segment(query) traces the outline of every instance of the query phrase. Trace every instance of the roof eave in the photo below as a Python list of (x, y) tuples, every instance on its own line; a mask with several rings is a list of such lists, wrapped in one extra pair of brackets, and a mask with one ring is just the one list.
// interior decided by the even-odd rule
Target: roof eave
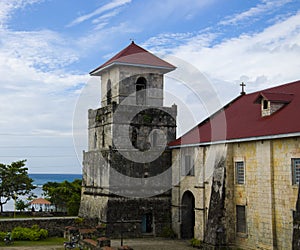
[(187, 144), (180, 145), (168, 146), (169, 149), (174, 149), (190, 147), (213, 145), (221, 144), (236, 143), (243, 142), (247, 142), (261, 140), (281, 139), (284, 138), (296, 137), (300, 136), (300, 132), (294, 132), (292, 133), (282, 134), (263, 136), (252, 137), (242, 138), (231, 139), (216, 141), (203, 142)]
[(116, 66), (130, 66), (139, 67), (155, 69), (159, 69), (164, 71), (164, 73), (167, 73), (172, 71), (176, 69), (175, 65), (174, 67), (156, 66), (156, 65), (138, 64), (132, 63), (118, 62), (114, 62), (112, 63), (100, 68), (98, 68), (94, 70), (89, 73), (92, 76), (100, 76), (102, 72), (106, 70), (111, 67)]

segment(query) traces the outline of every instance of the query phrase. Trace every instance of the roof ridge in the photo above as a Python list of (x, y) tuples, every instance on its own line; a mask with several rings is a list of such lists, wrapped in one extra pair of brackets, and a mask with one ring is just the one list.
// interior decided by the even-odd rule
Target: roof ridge
[[(125, 48), (118, 53), (112, 58), (108, 61), (112, 61), (111, 60), (119, 58), (125, 55), (129, 55), (143, 52), (147, 52), (148, 51), (134, 43), (134, 41), (132, 41), (131, 44), (130, 44)], [(141, 50), (143, 51), (138, 52), (134, 52), (132, 49), (132, 52), (127, 54), (124, 52), (126, 52), (133, 47), (134, 46), (140, 49)]]
[(166, 70), (166, 72), (169, 72), (175, 69), (176, 67), (165, 61), (143, 48), (139, 46), (132, 41), (129, 45), (111, 58), (100, 66), (90, 72), (91, 76), (92, 75), (98, 72), (111, 65), (116, 64), (141, 65), (146, 65), (160, 68)]
[(258, 91), (255, 93), (259, 92), (263, 92), (264, 90), (264, 92), (275, 89), (285, 87), (289, 85), (298, 84), (300, 84), (300, 80), (294, 80), (296, 81), (286, 83), (281, 85), (274, 86), (269, 88)]

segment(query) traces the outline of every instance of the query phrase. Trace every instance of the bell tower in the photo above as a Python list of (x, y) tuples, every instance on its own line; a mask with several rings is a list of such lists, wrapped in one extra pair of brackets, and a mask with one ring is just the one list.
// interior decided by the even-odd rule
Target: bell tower
[(167, 107), (163, 106), (163, 100), (164, 74), (174, 70), (174, 66), (159, 58), (132, 42), (131, 44), (102, 65), (89, 73), (93, 76), (101, 78), (101, 108), (88, 111), (88, 151), (84, 152), (83, 163), (83, 178), (82, 197), (79, 216), (97, 219), (98, 223), (106, 223), (108, 234), (117, 236), (122, 231), (129, 236), (140, 236), (145, 233), (159, 235), (163, 228), (170, 226), (171, 218), (171, 153), (167, 148), (167, 144), (176, 138), (176, 124), (177, 106)]

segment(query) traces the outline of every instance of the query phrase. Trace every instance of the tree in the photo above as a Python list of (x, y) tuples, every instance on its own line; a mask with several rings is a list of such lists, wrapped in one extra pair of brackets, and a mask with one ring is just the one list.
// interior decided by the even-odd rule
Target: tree
[(28, 169), (29, 168), (25, 167), (26, 160), (19, 161), (13, 162), (9, 165), (0, 163), (0, 209), (3, 213), (3, 205), (5, 204), (10, 200), (21, 195), (26, 195), (30, 193), (35, 187), (33, 184), (33, 180), (28, 175)]
[(23, 211), (31, 205), (29, 203), (25, 203), (23, 200), (19, 199), (16, 201), (15, 207), (16, 205), (16, 210)]
[(77, 215), (79, 210), (81, 195), (81, 185), (82, 181), (78, 179), (77, 179), (72, 182), (65, 181), (60, 183), (54, 182), (48, 182), (44, 184), (42, 188), (44, 192), (44, 194), (51, 202), (51, 203), (55, 205), (56, 209), (57, 210), (68, 211), (66, 212), (70, 215)]

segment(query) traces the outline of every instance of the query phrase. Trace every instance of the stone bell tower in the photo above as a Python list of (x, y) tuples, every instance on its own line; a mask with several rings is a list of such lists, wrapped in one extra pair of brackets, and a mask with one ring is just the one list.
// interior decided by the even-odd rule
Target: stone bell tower
[(163, 94), (164, 74), (174, 70), (174, 66), (159, 58), (132, 42), (131, 44), (102, 65), (91, 72), (92, 76), (101, 77), (101, 108), (88, 111), (88, 151), (84, 152), (83, 163), (83, 178), (82, 197), (79, 215), (86, 218), (95, 219), (100, 223), (105, 223), (107, 227), (107, 233), (116, 236), (122, 233), (129, 236), (140, 236), (144, 234), (160, 235), (164, 227), (170, 227), (171, 219), (171, 151), (166, 148), (167, 144), (176, 138), (176, 123), (177, 109), (176, 105), (169, 107), (163, 107), (164, 92)]

